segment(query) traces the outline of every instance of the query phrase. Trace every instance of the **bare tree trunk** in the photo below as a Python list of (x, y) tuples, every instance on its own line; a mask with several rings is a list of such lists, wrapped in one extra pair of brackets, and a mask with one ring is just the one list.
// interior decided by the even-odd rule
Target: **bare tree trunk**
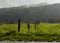
[(20, 32), (20, 19), (18, 19), (18, 32)]

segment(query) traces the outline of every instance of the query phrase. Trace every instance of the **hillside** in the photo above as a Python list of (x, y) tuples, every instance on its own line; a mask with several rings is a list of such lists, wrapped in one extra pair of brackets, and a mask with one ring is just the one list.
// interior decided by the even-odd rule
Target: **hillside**
[(37, 20), (41, 22), (53, 22), (51, 23), (56, 22), (54, 23), (59, 22), (60, 22), (60, 4), (51, 4), (53, 5), (49, 5), (39, 6), (34, 6), (28, 7), (24, 6), (26, 7), (23, 6), (19, 7), (5, 8), (1, 8), (0, 11), (0, 23), (11, 23), (12, 22), (17, 23), (18, 18), (22, 19), (20, 20), (24, 22), (35, 23)]

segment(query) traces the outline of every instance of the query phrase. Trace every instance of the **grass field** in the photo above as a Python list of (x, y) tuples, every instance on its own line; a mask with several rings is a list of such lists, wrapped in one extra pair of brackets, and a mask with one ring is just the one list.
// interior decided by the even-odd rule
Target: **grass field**
[(21, 29), (19, 33), (18, 31), (18, 24), (0, 24), (0, 41), (8, 40), (12, 41), (16, 41), (14, 40), (19, 41), (60, 41), (60, 23), (41, 23), (37, 25), (36, 30), (35, 29), (35, 25), (34, 24), (30, 24), (30, 31), (28, 31), (27, 24), (21, 24)]

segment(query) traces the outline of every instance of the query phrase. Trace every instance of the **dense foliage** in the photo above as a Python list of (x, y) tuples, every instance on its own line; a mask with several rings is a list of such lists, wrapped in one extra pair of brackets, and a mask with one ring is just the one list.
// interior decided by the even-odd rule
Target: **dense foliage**
[(0, 11), (0, 23), (13, 23), (11, 22), (16, 23), (17, 23), (18, 18), (20, 18), (22, 20), (20, 21), (33, 23), (37, 21), (37, 20), (41, 22), (49, 22), (53, 23), (60, 22), (60, 4), (53, 4), (51, 5), (46, 5), (40, 6), (42, 5), (34, 6), (28, 6), (30, 7), (24, 6), (17, 7), (7, 8), (1, 8)]

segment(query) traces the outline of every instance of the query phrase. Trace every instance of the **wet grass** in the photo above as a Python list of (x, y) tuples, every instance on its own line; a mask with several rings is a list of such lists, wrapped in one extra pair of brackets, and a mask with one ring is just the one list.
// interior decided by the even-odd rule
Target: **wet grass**
[(41, 23), (37, 25), (36, 30), (35, 29), (35, 25), (34, 24), (30, 24), (30, 31), (28, 31), (27, 24), (21, 24), (21, 31), (19, 33), (18, 31), (17, 27), (18, 29), (18, 25), (16, 24), (1, 24), (0, 27), (0, 41), (8, 40), (13, 41), (60, 41), (60, 23)]

